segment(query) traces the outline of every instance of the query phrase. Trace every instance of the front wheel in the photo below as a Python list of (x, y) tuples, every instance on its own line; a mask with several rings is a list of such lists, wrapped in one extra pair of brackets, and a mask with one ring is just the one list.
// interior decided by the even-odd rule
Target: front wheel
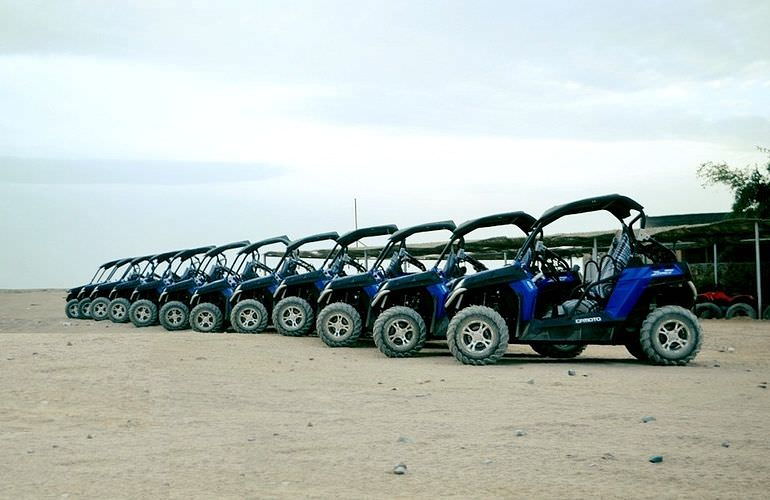
[(91, 318), (97, 321), (101, 321), (108, 318), (109, 299), (105, 297), (98, 297), (91, 302), (90, 313), (91, 311)]
[(230, 317), (230, 321), (235, 331), (240, 333), (255, 334), (260, 333), (267, 328), (268, 320), (269, 316), (265, 307), (261, 302), (253, 299), (247, 299), (239, 302), (233, 307)]
[(576, 357), (582, 353), (586, 348), (586, 344), (559, 344), (538, 342), (530, 344), (530, 347), (536, 352), (542, 356), (551, 358), (564, 359), (568, 359)]
[(74, 319), (80, 319), (79, 306), (78, 308), (79, 302), (77, 299), (70, 299), (66, 304), (65, 309), (65, 313), (67, 318)]
[(201, 303), (194, 307), (190, 313), (190, 324), (193, 330), (197, 332), (210, 333), (221, 331), (223, 326), (223, 314), (220, 308), (214, 304), (210, 303)]
[(393, 358), (409, 357), (419, 352), (423, 347), (427, 338), (427, 329), (424, 321), (417, 311), (409, 307), (401, 306), (394, 306), (381, 313), (375, 322), (373, 330), (373, 340), (381, 352), (387, 356)]
[(357, 310), (349, 304), (340, 302), (330, 304), (323, 309), (318, 316), (316, 327), (317, 333), (324, 343), (330, 347), (349, 347), (356, 344), (362, 332), (362, 322), (361, 317)]
[(448, 346), (453, 355), (464, 364), (483, 365), (495, 363), (504, 355), (507, 349), (509, 336), (508, 327), (500, 314), (491, 308), (484, 306), (470, 306), (457, 313), (451, 321), (447, 331)]
[(79, 317), (82, 319), (91, 319), (90, 311), (91, 299), (89, 298), (79, 299), (78, 305)]
[(160, 310), (159, 317), (160, 323), (167, 331), (177, 331), (185, 329), (189, 326), (189, 309), (187, 305), (179, 301), (172, 301), (163, 305)]
[(273, 324), (276, 329), (281, 335), (298, 337), (308, 335), (313, 327), (314, 313), (311, 305), (305, 300), (299, 297), (288, 297), (281, 300), (275, 307), (273, 313)]
[(640, 342), (642, 349), (652, 363), (663, 365), (685, 365), (697, 356), (702, 344), (702, 331), (697, 318), (691, 311), (679, 306), (665, 306), (654, 310), (646, 317), (640, 330)]
[(108, 308), (108, 316), (111, 321), (115, 323), (124, 323), (129, 321), (128, 315), (128, 311), (130, 307), (130, 303), (128, 299), (122, 298), (118, 298), (111, 301)]
[(137, 327), (145, 327), (153, 325), (158, 322), (158, 308), (156, 304), (149, 300), (145, 299), (141, 299), (132, 304), (129, 309), (129, 320)]

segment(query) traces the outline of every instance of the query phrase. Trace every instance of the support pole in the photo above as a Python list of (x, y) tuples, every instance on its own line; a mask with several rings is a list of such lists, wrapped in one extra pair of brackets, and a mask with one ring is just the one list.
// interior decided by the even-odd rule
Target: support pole
[(505, 250), (503, 253), (504, 261), (504, 265), (507, 265), (508, 261), (507, 257), (507, 253)]
[(717, 244), (716, 241), (713, 245), (713, 250), (714, 280), (714, 284), (718, 286), (718, 272), (717, 251)]
[(757, 296), (758, 318), (762, 319), (762, 313), (763, 309), (762, 298), (761, 269), (760, 247), (759, 228), (758, 222), (755, 222), (755, 244), (756, 266), (756, 276)]
[(595, 237), (593, 240), (592, 259), (595, 261), (597, 261), (598, 257), (598, 251), (597, 240)]

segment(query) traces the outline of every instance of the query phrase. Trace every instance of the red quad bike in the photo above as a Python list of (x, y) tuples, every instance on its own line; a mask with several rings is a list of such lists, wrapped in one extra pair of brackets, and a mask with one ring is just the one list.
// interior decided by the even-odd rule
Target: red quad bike
[(718, 319), (722, 318), (731, 319), (737, 317), (748, 317), (753, 319), (757, 319), (757, 302), (755, 298), (749, 295), (731, 295), (721, 290), (700, 293), (696, 298), (695, 313), (699, 318), (708, 319)]

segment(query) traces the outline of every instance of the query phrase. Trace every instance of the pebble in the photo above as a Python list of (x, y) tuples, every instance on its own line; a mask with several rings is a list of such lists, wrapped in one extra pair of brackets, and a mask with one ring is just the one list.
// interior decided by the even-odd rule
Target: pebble
[(758, 385), (758, 387), (763, 389), (767, 389), (767, 383), (762, 383)]
[(576, 375), (576, 371), (571, 369), (569, 370), (567, 371), (569, 372), (567, 372), (569, 376), (574, 376)]
[(663, 460), (663, 456), (657, 455), (649, 457), (649, 462), (652, 463), (661, 463)]
[(653, 416), (643, 416), (641, 420), (642, 423), (647, 423), (651, 422), (656, 421), (656, 418)]
[(313, 426), (312, 422), (308, 422), (307, 427), (313, 427)]
[(400, 436), (397, 441), (400, 443), (405, 443), (409, 444), (414, 443), (414, 440), (413, 439), (406, 436)]
[(208, 358), (201, 356), (194, 358), (197, 360), (205, 360)]
[(93, 439), (93, 436), (90, 434), (88, 434), (87, 437), (87, 439)]
[(404, 463), (400, 463), (395, 466), (393, 470), (393, 474), (400, 475), (404, 475), (407, 471), (407, 467)]
[(732, 353), (735, 352), (735, 348), (731, 347), (728, 347), (727, 350), (728, 353)]
[(250, 442), (253, 442), (257, 439), (254, 437), (249, 437), (247, 440)]
[(728, 440), (726, 440), (721, 443), (721, 446), (725, 448), (729, 448), (731, 445), (730, 441)]
[(72, 323), (67, 321), (61, 322), (62, 326), (68, 327), (72, 325)]
[(66, 345), (68, 346), (72, 346), (73, 345), (72, 343), (68, 341)]
[(721, 366), (718, 362), (716, 362), (713, 364), (714, 365), (712, 366), (717, 368)]
[(527, 382), (527, 384), (533, 385), (535, 382), (535, 380), (533, 379), (529, 379)]
[(398, 388), (395, 387), (391, 388), (391, 391), (397, 391), (397, 389)]
[(526, 435), (526, 431), (520, 429), (515, 431), (515, 435), (518, 437), (522, 437)]
[(482, 463), (486, 465), (488, 465), (494, 463), (493, 460), (489, 459), (485, 459)]
[(604, 460), (614, 460), (615, 458), (615, 456), (611, 453), (607, 452), (609, 453), (604, 453), (601, 458)]

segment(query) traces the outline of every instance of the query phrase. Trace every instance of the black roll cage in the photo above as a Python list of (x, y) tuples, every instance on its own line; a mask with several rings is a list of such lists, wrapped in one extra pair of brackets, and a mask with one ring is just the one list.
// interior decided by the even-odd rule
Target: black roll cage
[[(541, 217), (536, 221), (531, 232), (517, 253), (515, 259), (520, 260), (539, 238), (543, 239), (543, 229), (555, 221), (567, 216), (602, 211), (606, 211), (613, 215), (621, 224), (621, 229), (627, 232), (631, 240), (632, 250), (636, 239), (632, 228), (635, 223), (639, 222), (639, 228), (643, 229), (646, 225), (646, 216), (643, 206), (629, 197), (617, 194), (611, 194), (597, 197), (588, 198), (565, 204), (555, 206), (545, 211)], [(631, 217), (632, 210), (638, 213), (630, 222), (625, 223), (624, 219)]]
[(337, 239), (334, 246), (328, 254), (321, 266), (321, 269), (326, 269), (334, 267), (339, 260), (347, 256), (347, 249), (354, 243), (364, 238), (387, 235), (392, 235), (398, 231), (397, 225), (382, 225), (380, 226), (373, 226), (354, 230), (344, 234)]
[(378, 255), (371, 269), (376, 269), (381, 266), (383, 262), (387, 257), (391, 249), (396, 246), (400, 248), (406, 248), (406, 240), (411, 236), (415, 234), (430, 232), (435, 231), (446, 230), (454, 232), (456, 230), (456, 226), (454, 222), (450, 220), (442, 221), (421, 224), (402, 229), (397, 231), (391, 235), (387, 242)]
[[(464, 248), (465, 244), (464, 236), (473, 231), (483, 228), (513, 225), (517, 227), (528, 237), (532, 228), (536, 221), (535, 218), (523, 211), (516, 211), (514, 212), (500, 213), (469, 220), (458, 226), (445, 246), (434, 264), (433, 269), (437, 269), (442, 260), (453, 252), (453, 245), (457, 242), (460, 249)], [(449, 260), (447, 257), (447, 265), (449, 265)], [(445, 265), (445, 271), (449, 270)]]

